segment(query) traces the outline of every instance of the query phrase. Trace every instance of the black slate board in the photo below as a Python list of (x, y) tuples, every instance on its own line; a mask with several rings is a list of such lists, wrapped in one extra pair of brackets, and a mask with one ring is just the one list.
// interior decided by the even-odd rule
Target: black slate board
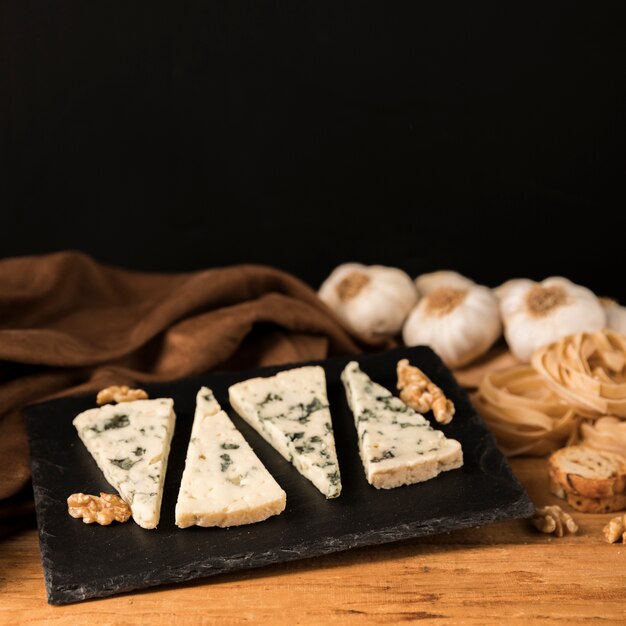
[[(228, 385), (257, 375), (270, 375), (294, 365), (230, 373), (217, 373), (167, 384), (145, 386), (151, 397), (174, 397), (177, 421), (168, 468), (160, 524), (157, 530), (144, 530), (132, 522), (104, 527), (85, 524), (68, 516), (66, 498), (70, 493), (112, 491), (78, 437), (71, 422), (76, 414), (94, 406), (94, 395), (66, 398), (28, 407), (26, 411), (43, 570), (50, 604), (64, 604), (167, 583), (186, 581), (215, 574), (330, 553), (355, 547), (488, 524), (509, 518), (530, 517), (533, 506), (466, 395), (437, 356), (427, 347), (397, 349), (379, 354), (332, 358), (320, 363), (325, 369), (343, 485), (341, 497), (328, 501), (228, 406)], [(354, 357), (375, 381), (395, 390), (395, 364), (403, 357), (422, 368), (455, 403), (457, 412), (452, 423), (441, 430), (462, 443), (465, 465), (421, 484), (380, 491), (367, 484), (357, 449), (356, 431), (339, 376), (346, 363)], [(281, 515), (257, 524), (227, 529), (193, 527), (182, 531), (174, 525), (174, 508), (192, 422), (196, 392), (201, 385), (209, 386), (258, 455), (287, 493), (287, 510)]]

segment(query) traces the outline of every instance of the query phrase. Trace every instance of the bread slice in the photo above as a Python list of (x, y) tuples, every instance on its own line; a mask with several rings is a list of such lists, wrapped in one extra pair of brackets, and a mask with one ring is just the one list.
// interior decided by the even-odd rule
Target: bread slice
[(594, 449), (588, 446), (581, 445), (562, 448), (551, 455), (548, 464), (549, 477), (566, 492), (586, 498), (599, 499), (611, 498), (626, 493), (626, 457), (616, 453)]
[(619, 494), (605, 498), (591, 498), (567, 491), (557, 482), (550, 476), (550, 492), (563, 499), (573, 508), (584, 513), (605, 513), (619, 511), (626, 509), (626, 494)]
[(266, 469), (216, 400), (211, 390), (203, 386), (197, 394), (195, 415), (176, 507), (176, 525), (182, 529), (194, 525), (205, 527), (228, 527), (259, 522), (282, 512), (286, 505), (286, 494)]

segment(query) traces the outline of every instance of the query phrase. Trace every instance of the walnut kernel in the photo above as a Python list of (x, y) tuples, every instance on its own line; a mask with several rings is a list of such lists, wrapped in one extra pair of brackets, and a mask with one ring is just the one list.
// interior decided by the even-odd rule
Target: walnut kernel
[(122, 523), (128, 521), (131, 515), (130, 507), (118, 496), (101, 492), (99, 497), (92, 495), (80, 493), (72, 494), (67, 500), (69, 514), (75, 518), (82, 518), (84, 523), (89, 524), (94, 522), (103, 525), (110, 525), (114, 520)]
[(622, 542), (626, 544), (626, 515), (622, 515), (614, 518), (603, 528), (603, 533), (606, 541), (610, 543), (618, 542), (621, 538)]
[(446, 398), (442, 390), (429, 379), (419, 368), (410, 365), (406, 358), (397, 363), (398, 382), (397, 386), (400, 391), (400, 398), (409, 406), (420, 413), (432, 410), (436, 421), (442, 424), (450, 423), (455, 412), (455, 408), (453, 402)]
[(571, 515), (562, 510), (558, 505), (552, 505), (543, 507), (536, 510), (535, 516), (531, 519), (531, 523), (540, 531), (546, 533), (552, 533), (559, 537), (563, 537), (567, 529), (572, 534), (578, 532), (578, 527)]
[(119, 386), (110, 386), (98, 392), (96, 402), (100, 405), (116, 402), (119, 403), (132, 401), (142, 399), (147, 399), (148, 395), (144, 390), (131, 388), (127, 385), (123, 385)]

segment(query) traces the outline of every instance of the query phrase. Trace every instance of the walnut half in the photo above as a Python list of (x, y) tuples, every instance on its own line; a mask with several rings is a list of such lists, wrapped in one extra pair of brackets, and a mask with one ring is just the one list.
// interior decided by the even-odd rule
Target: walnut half
[(443, 424), (449, 424), (456, 410), (453, 402), (446, 398), (442, 390), (430, 380), (428, 376), (418, 368), (410, 365), (407, 359), (399, 360), (397, 366), (398, 386), (401, 400), (419, 413), (424, 413), (431, 410), (437, 422)]
[(536, 510), (535, 516), (531, 519), (531, 523), (540, 531), (546, 533), (552, 533), (559, 537), (563, 537), (566, 530), (572, 533), (578, 532), (578, 527), (571, 515), (562, 510), (558, 505), (552, 505), (543, 507)]
[(148, 395), (144, 390), (131, 388), (125, 384), (121, 386), (111, 386), (101, 390), (98, 392), (96, 400), (97, 404), (101, 405), (115, 402), (119, 403), (132, 401), (142, 399), (147, 399)]
[(614, 518), (603, 528), (603, 533), (607, 542), (612, 543), (618, 542), (621, 538), (622, 542), (626, 544), (626, 515), (622, 515)]
[(101, 492), (99, 497), (92, 495), (80, 493), (72, 494), (67, 500), (69, 514), (75, 518), (82, 518), (84, 523), (89, 524), (94, 522), (103, 525), (108, 525), (115, 521), (122, 522), (127, 522), (131, 515), (130, 507), (118, 496)]

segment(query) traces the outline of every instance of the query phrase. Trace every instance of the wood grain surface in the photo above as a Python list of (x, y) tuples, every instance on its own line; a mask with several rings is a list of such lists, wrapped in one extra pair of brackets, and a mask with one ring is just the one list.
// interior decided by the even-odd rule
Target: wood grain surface
[[(513, 521), (486, 527), (358, 550), (180, 585), (61, 607), (47, 605), (35, 530), (24, 531), (0, 543), (0, 625), (136, 625), (143, 624), (176, 626), (221, 624), (400, 624), (414, 622), (433, 624), (526, 624), (530, 623), (599, 624), (626, 624), (626, 545), (605, 543), (600, 532), (612, 515), (573, 514), (580, 527), (579, 534), (559, 539), (536, 531), (525, 521)], [(547, 492), (545, 459), (516, 459), (511, 464), (537, 506), (558, 501)]]

